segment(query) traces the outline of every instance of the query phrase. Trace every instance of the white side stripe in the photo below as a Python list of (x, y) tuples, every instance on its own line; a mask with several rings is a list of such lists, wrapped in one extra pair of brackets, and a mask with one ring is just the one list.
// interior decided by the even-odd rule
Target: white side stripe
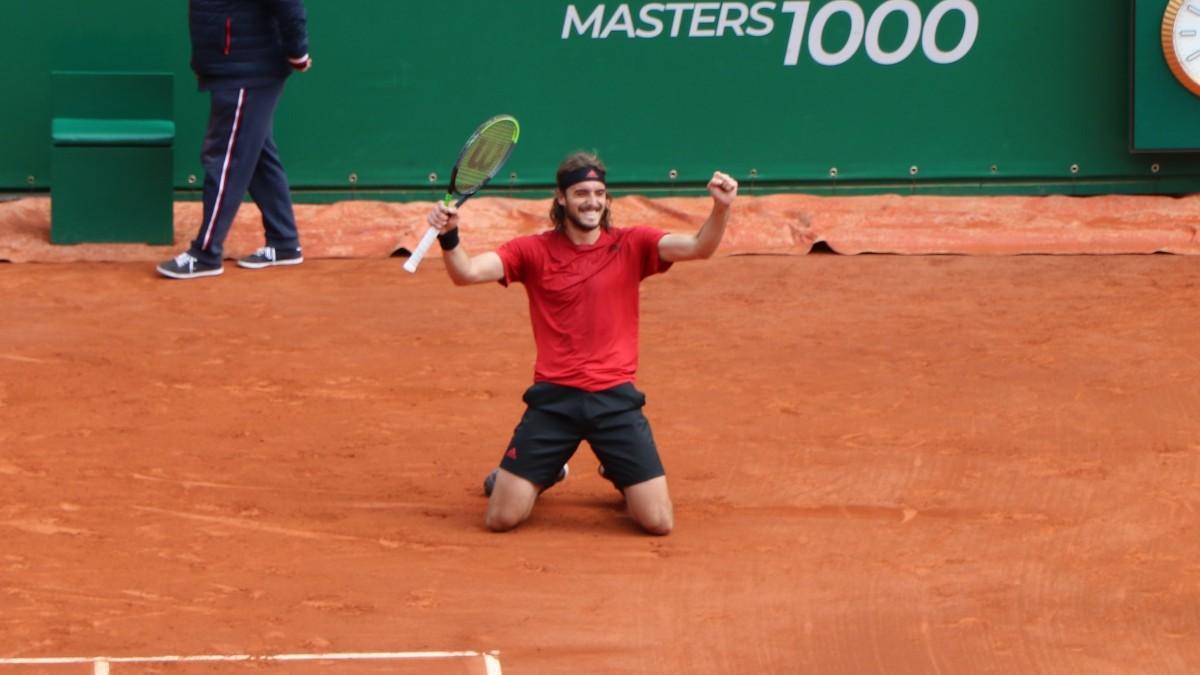
[(246, 90), (244, 88), (239, 90), (239, 100), (228, 144), (219, 184), (218, 192), (209, 221), (206, 225), (206, 231), (203, 239), (202, 250), (207, 250), (211, 241), (215, 223), (221, 211), (221, 206), (223, 197), (228, 179), (228, 175), (234, 149), (235, 149), (237, 136), (239, 130)]

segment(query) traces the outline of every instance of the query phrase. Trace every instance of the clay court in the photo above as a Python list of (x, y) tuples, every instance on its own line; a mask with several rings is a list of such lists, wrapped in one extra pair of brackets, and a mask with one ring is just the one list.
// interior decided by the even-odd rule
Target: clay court
[[(751, 238), (748, 220), (762, 205), (746, 199), (723, 252), (709, 262), (684, 264), (643, 284), (640, 376), (676, 505), (677, 529), (669, 538), (645, 537), (632, 523), (585, 445), (573, 460), (570, 479), (543, 495), (530, 522), (503, 536), (484, 530), (480, 479), (499, 460), (531, 376), (533, 350), (523, 289), (452, 288), (435, 256), (414, 276), (383, 252), (337, 255), (332, 241), (352, 237), (309, 223), (314, 258), (299, 268), (251, 272), (228, 265), (222, 278), (183, 282), (161, 280), (148, 262), (161, 251), (137, 247), (67, 247), (78, 255), (127, 261), (0, 264), (0, 572), (0, 674), (291, 673), (719, 674), (786, 673), (1188, 673), (1200, 668), (1200, 355), (1200, 265), (1184, 255), (803, 255), (817, 239), (842, 247), (814, 216), (809, 241)], [(322, 655), (326, 660), (98, 663), (93, 657)], [(510, 210), (495, 239), (532, 226), (542, 209), (480, 199), (477, 213)], [(372, 245), (387, 249), (413, 237), (420, 219), (410, 217)], [(254, 244), (254, 222), (236, 225), (230, 255)], [(24, 237), (10, 217), (6, 243)], [(1113, 237), (1135, 230), (1111, 219)], [(777, 219), (793, 235), (803, 220)], [(987, 239), (982, 225), (960, 243)], [(31, 244), (26, 259), (53, 257)]]

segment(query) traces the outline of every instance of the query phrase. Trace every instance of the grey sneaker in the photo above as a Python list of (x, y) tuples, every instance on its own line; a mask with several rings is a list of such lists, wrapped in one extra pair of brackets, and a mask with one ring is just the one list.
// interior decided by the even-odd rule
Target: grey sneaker
[(163, 276), (175, 279), (188, 279), (221, 275), (224, 267), (220, 264), (212, 265), (203, 263), (189, 253), (185, 252), (172, 259), (159, 264), (156, 268), (157, 272)]
[(296, 265), (303, 262), (302, 252), (300, 248), (288, 249), (267, 246), (259, 248), (254, 254), (243, 257), (237, 261), (238, 266), (250, 269), (260, 269), (272, 266), (287, 265)]
[(600, 464), (597, 469), (598, 475), (611, 483), (613, 487), (623, 494), (623, 490), (617, 487), (615, 483), (606, 473), (603, 464)]
[[(498, 468), (492, 470), (485, 478), (483, 484), (485, 496), (490, 497), (493, 491), (494, 487), (499, 472)], [(566, 479), (569, 473), (569, 466), (564, 464), (558, 475), (554, 482), (549, 485), (542, 488), (539, 493), (543, 492)]]

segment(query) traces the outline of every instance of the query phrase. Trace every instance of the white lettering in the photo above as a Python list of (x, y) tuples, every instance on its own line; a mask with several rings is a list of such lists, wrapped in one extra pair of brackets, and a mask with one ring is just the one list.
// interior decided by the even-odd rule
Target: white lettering
[[(979, 27), (979, 16), (977, 8), (968, 0), (944, 0), (931, 11), (923, 31), (922, 44), (925, 54), (933, 63), (940, 64), (954, 63), (962, 59), (972, 48), (978, 35)], [(935, 40), (940, 22), (949, 11), (958, 11), (962, 13), (965, 20), (964, 33), (958, 45), (948, 52), (940, 50)]]
[(684, 11), (691, 9), (692, 3), (667, 3), (665, 7), (668, 10), (674, 12), (674, 16), (672, 24), (672, 28), (670, 34), (671, 37), (678, 37)]
[(775, 25), (773, 17), (765, 12), (774, 10), (777, 5), (773, 2), (758, 2), (750, 8), (751, 20), (759, 24), (758, 28), (746, 28), (747, 35), (754, 37), (761, 37), (769, 35), (774, 31)]
[[(749, 15), (749, 11), (745, 4), (741, 3), (723, 3), (721, 6), (721, 11), (716, 33), (720, 37), (724, 36), (727, 30), (731, 31), (735, 36), (743, 36), (745, 33), (742, 27), (746, 21)], [(739, 14), (736, 19), (731, 16), (736, 12)]]
[[(912, 0), (888, 0), (873, 13), (866, 27), (865, 46), (869, 59), (881, 65), (892, 65), (902, 62), (912, 54), (921, 38), (921, 17), (920, 10)], [(895, 51), (886, 52), (879, 43), (881, 28), (888, 16), (895, 12), (899, 12), (905, 15), (907, 22), (907, 31), (901, 44)]]
[(561, 39), (565, 40), (569, 38), (572, 28), (575, 28), (578, 35), (584, 35), (590, 25), (593, 39), (598, 37), (605, 10), (605, 6), (602, 4), (597, 6), (585, 23), (581, 18), (575, 5), (568, 5)]
[[(919, 47), (927, 59), (934, 64), (953, 64), (965, 58), (974, 48), (980, 31), (980, 14), (974, 0), (940, 0), (924, 17), (918, 0), (882, 0), (868, 17), (862, 6), (865, 0), (786, 0), (726, 1), (709, 0), (700, 2), (662, 2), (599, 4), (589, 11), (574, 4), (566, 5), (562, 34), (563, 40), (579, 37), (599, 40), (623, 36), (631, 39), (678, 38), (767, 37), (774, 34), (778, 25), (790, 22), (784, 57), (784, 66), (797, 66), (807, 38), (807, 52), (815, 63), (829, 67), (847, 64), (862, 48), (871, 61), (882, 66), (896, 65), (910, 59)], [(943, 43), (952, 40), (958, 22), (952, 20), (943, 31), (946, 16), (953, 12), (963, 15), (962, 33), (951, 49), (939, 47), (939, 32)], [(826, 48), (827, 39), (837, 40), (843, 33), (843, 19), (849, 23), (845, 43), (831, 50)], [(899, 21), (905, 21), (903, 37), (897, 46), (889, 38), (887, 46), (882, 43), (884, 33), (890, 36), (898, 33)], [(809, 20), (813, 2), (819, 7)], [(838, 24), (830, 34), (830, 23)]]
[(663, 21), (655, 14), (665, 11), (665, 6), (659, 3), (651, 3), (643, 6), (639, 14), (639, 20), (648, 27), (637, 30), (637, 38), (655, 38), (662, 34), (664, 26)]
[(793, 14), (793, 20), (785, 55), (784, 64), (790, 66), (798, 65), (800, 51), (802, 46), (809, 9), (811, 3), (807, 1), (790, 0), (783, 3), (782, 12)]
[[(820, 9), (814, 17), (808, 37), (810, 54), (817, 63), (826, 66), (836, 66), (847, 62), (859, 48), (862, 43), (864, 35), (865, 17), (862, 9), (853, 0), (834, 0)], [(831, 53), (825, 50), (822, 40), (824, 30), (830, 18), (836, 13), (845, 13), (851, 20), (851, 30), (846, 43), (839, 51)]]
[(701, 28), (703, 25), (717, 23), (717, 15), (709, 15), (704, 12), (717, 11), (721, 9), (721, 3), (710, 2), (694, 3), (693, 9), (692, 20), (689, 32), (689, 37), (713, 37), (717, 34), (715, 29), (711, 29)]
[(614, 32), (619, 31), (625, 33), (628, 37), (632, 38), (636, 37), (636, 34), (630, 9), (627, 4), (621, 4), (613, 14), (604, 30), (600, 35), (600, 39), (606, 39)]

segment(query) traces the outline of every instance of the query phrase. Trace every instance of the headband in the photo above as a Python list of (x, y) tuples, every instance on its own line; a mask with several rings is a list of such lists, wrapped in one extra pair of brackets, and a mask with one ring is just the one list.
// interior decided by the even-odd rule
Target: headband
[(579, 168), (559, 176), (557, 182), (559, 190), (565, 191), (570, 187), (581, 182), (596, 180), (601, 182), (605, 182), (605, 171), (594, 166), (588, 165)]

